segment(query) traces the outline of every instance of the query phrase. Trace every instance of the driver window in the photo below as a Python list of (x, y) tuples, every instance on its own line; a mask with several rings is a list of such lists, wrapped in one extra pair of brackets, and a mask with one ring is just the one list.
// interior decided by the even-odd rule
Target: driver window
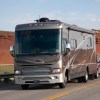
[(65, 52), (66, 52), (66, 48), (67, 40), (64, 40), (63, 38), (62, 43), (62, 51)]

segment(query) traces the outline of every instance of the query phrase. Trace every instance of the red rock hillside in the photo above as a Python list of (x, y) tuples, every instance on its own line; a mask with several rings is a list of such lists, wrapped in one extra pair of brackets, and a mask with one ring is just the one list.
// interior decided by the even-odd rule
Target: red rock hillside
[(99, 55), (100, 55), (100, 30), (97, 30), (96, 33), (96, 54)]
[(14, 32), (2, 31), (0, 31), (0, 64), (13, 64), (13, 58), (10, 54), (9, 49), (10, 45), (13, 45), (14, 43)]

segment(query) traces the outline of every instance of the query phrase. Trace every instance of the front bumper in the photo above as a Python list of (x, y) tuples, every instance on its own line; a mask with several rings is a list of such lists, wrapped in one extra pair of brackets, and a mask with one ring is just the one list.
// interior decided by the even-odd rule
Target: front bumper
[(15, 84), (50, 84), (59, 83), (63, 83), (64, 81), (63, 74), (55, 74), (53, 75), (47, 75), (49, 76), (45, 75), (40, 75), (28, 76), (22, 75), (24, 76), (20, 75), (22, 76), (15, 76)]

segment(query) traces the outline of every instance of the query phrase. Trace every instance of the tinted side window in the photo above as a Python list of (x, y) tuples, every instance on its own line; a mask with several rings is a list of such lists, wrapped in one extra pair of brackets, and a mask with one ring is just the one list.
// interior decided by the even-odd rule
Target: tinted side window
[(92, 45), (92, 40), (90, 36), (88, 39), (88, 47), (91, 47)]
[(77, 40), (76, 39), (72, 39), (70, 40), (71, 48), (72, 49), (78, 48), (77, 47)]

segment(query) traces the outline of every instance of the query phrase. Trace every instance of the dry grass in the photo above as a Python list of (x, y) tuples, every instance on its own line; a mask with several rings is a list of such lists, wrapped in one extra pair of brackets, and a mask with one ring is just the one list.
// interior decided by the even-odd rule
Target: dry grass
[(12, 64), (0, 64), (0, 74), (9, 73), (14, 73), (14, 65)]

